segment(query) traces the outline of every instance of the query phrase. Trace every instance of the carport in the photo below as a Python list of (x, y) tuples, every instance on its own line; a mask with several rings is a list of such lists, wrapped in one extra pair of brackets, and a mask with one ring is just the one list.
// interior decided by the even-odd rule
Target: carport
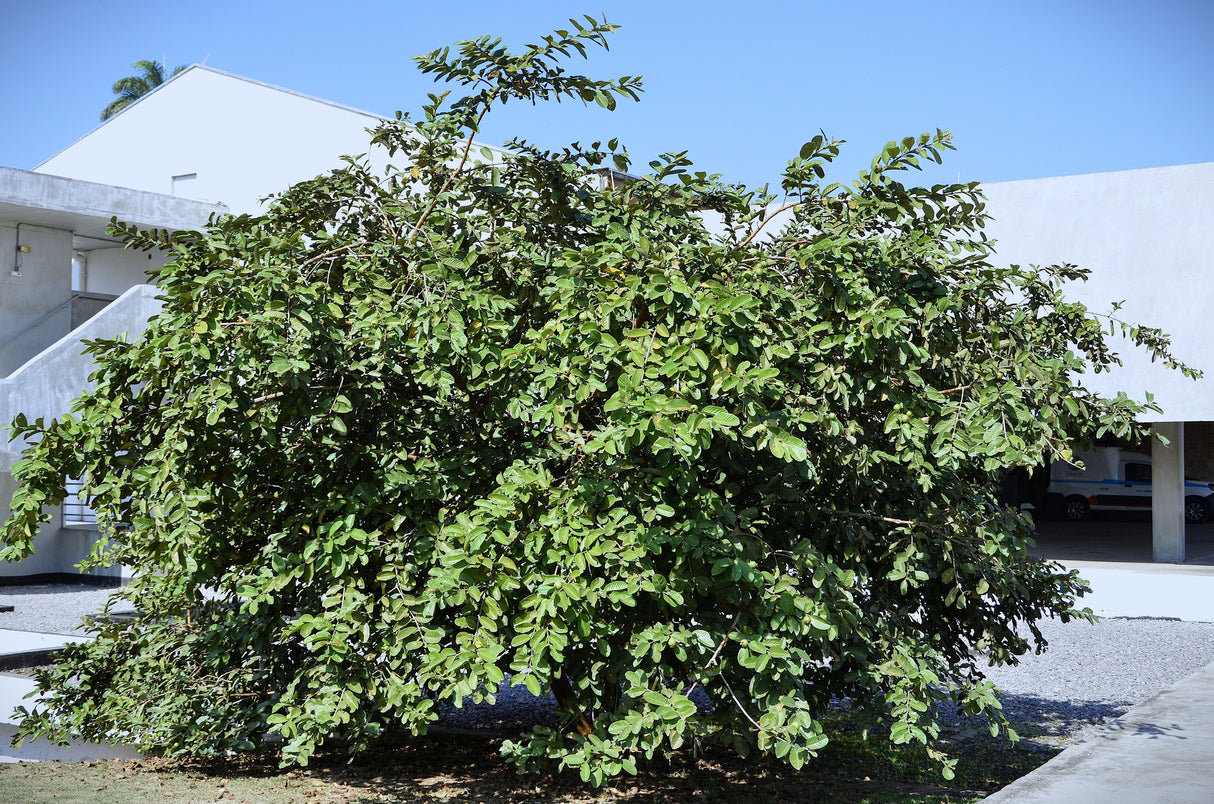
[[(1185, 423), (1214, 421), (1214, 163), (1189, 165), (989, 184), (984, 186), (992, 219), (986, 230), (996, 242), (997, 260), (1005, 264), (1036, 265), (1071, 263), (1092, 271), (1088, 283), (1072, 288), (1071, 297), (1086, 304), (1092, 312), (1105, 315), (1111, 329), (1110, 343), (1121, 355), (1125, 365), (1110, 373), (1082, 377), (1086, 387), (1109, 397), (1123, 391), (1139, 401), (1151, 395), (1161, 411), (1142, 416), (1158, 437), (1152, 439), (1152, 554), (1155, 562), (1183, 563), (1186, 556), (1184, 486), (1186, 460)], [(1121, 338), (1122, 322), (1158, 328), (1171, 336), (1173, 355), (1207, 376), (1194, 381), (1155, 362)], [(1205, 440), (1194, 444), (1188, 465), (1210, 466), (1214, 459), (1214, 445)], [(1121, 310), (1113, 311), (1113, 302), (1123, 302)]]

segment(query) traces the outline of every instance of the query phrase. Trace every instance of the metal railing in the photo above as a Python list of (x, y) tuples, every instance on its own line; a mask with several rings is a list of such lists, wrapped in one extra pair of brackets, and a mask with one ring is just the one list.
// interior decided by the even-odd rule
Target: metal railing
[(109, 294), (74, 291), (69, 298), (29, 323), (0, 343), (0, 377), (5, 376), (47, 347), (77, 328), (105, 308), (117, 297)]
[(63, 521), (64, 525), (96, 524), (96, 513), (91, 507), (92, 498), (82, 499), (80, 495), (82, 484), (81, 480), (69, 479), (66, 484), (67, 495), (62, 505), (63, 515)]

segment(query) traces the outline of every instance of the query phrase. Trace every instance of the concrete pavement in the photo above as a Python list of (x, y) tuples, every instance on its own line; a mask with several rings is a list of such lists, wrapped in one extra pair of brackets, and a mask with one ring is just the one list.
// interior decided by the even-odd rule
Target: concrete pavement
[[(1088, 738), (1068, 748), (1040, 768), (983, 800), (992, 804), (1112, 804), (1123, 801), (1138, 804), (1206, 804), (1214, 800), (1214, 665), (1210, 665), (1129, 711)], [(1186, 564), (1150, 564), (1150, 518), (1130, 518), (1077, 523), (1043, 522), (1040, 527), (1035, 552), (1080, 572), (1094, 590), (1080, 602), (1104, 617), (1155, 617), (1214, 623), (1214, 523), (1189, 527)]]
[(10, 654), (30, 651), (51, 649), (61, 647), (71, 642), (77, 642), (86, 638), (82, 636), (72, 636), (55, 633), (43, 633), (0, 628), (0, 654)]
[(1178, 683), (1174, 687), (1135, 707), (1087, 740), (1071, 746), (1043, 766), (985, 799), (990, 804), (1113, 804), (1118, 801), (1139, 804), (1206, 804), (1214, 800), (1214, 664)]
[(1079, 607), (1089, 607), (1100, 617), (1144, 617), (1214, 623), (1214, 566), (1205, 566), (1075, 561), (1063, 561), (1065, 568), (1078, 570), (1081, 577), (1088, 581), (1092, 591), (1078, 602)]

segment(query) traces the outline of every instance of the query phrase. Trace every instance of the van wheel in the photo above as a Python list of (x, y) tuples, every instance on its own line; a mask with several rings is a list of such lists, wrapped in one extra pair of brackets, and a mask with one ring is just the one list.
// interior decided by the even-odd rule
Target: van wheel
[(1067, 519), (1073, 521), (1081, 521), (1089, 519), (1091, 515), (1091, 509), (1087, 499), (1077, 495), (1073, 495), (1066, 498), (1064, 502), (1064, 513)]
[(1186, 497), (1184, 507), (1185, 519), (1187, 523), (1202, 523), (1207, 521), (1210, 517), (1211, 510), (1209, 504), (1206, 499), (1199, 497)]

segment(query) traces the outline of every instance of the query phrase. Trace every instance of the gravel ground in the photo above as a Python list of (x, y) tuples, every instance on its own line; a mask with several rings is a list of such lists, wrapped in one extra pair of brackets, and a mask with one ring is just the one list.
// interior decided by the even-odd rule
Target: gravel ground
[[(1008, 718), (1023, 732), (1038, 730), (1059, 742), (1071, 742), (1108, 720), (1122, 715), (1130, 706), (1146, 700), (1214, 661), (1214, 623), (1185, 622), (1172, 620), (1112, 618), (1097, 623), (1048, 621), (1041, 625), (1050, 647), (1041, 655), (1027, 655), (1018, 666), (988, 669), (988, 677), (1000, 687)], [(15, 605), (15, 612), (0, 613), (0, 628), (66, 634), (79, 627), (83, 618), (99, 611), (113, 590), (82, 586), (0, 586), (0, 604)], [(444, 707), (443, 722), (454, 727), (516, 731), (537, 720), (554, 721), (553, 702), (533, 699), (521, 685), (502, 689), (495, 707), (467, 705), (463, 710)], [(980, 724), (958, 721), (957, 730)]]
[[(115, 589), (84, 585), (54, 585), (0, 586), (0, 605), (11, 605), (15, 609), (11, 612), (0, 612), (0, 629), (62, 634), (72, 634), (81, 626), (85, 617), (99, 613)], [(131, 608), (125, 602), (122, 607)]]
[(987, 669), (987, 677), (1001, 689), (1004, 709), (1011, 722), (1024, 733), (1038, 728), (1060, 745), (1079, 740), (1106, 721), (1123, 715), (1131, 706), (1147, 700), (1214, 661), (1214, 623), (1153, 619), (1105, 618), (1094, 624), (1076, 620), (1066, 624), (1053, 620), (1041, 623), (1041, 629), (1049, 644), (1044, 654), (1024, 656), (1019, 665)]

